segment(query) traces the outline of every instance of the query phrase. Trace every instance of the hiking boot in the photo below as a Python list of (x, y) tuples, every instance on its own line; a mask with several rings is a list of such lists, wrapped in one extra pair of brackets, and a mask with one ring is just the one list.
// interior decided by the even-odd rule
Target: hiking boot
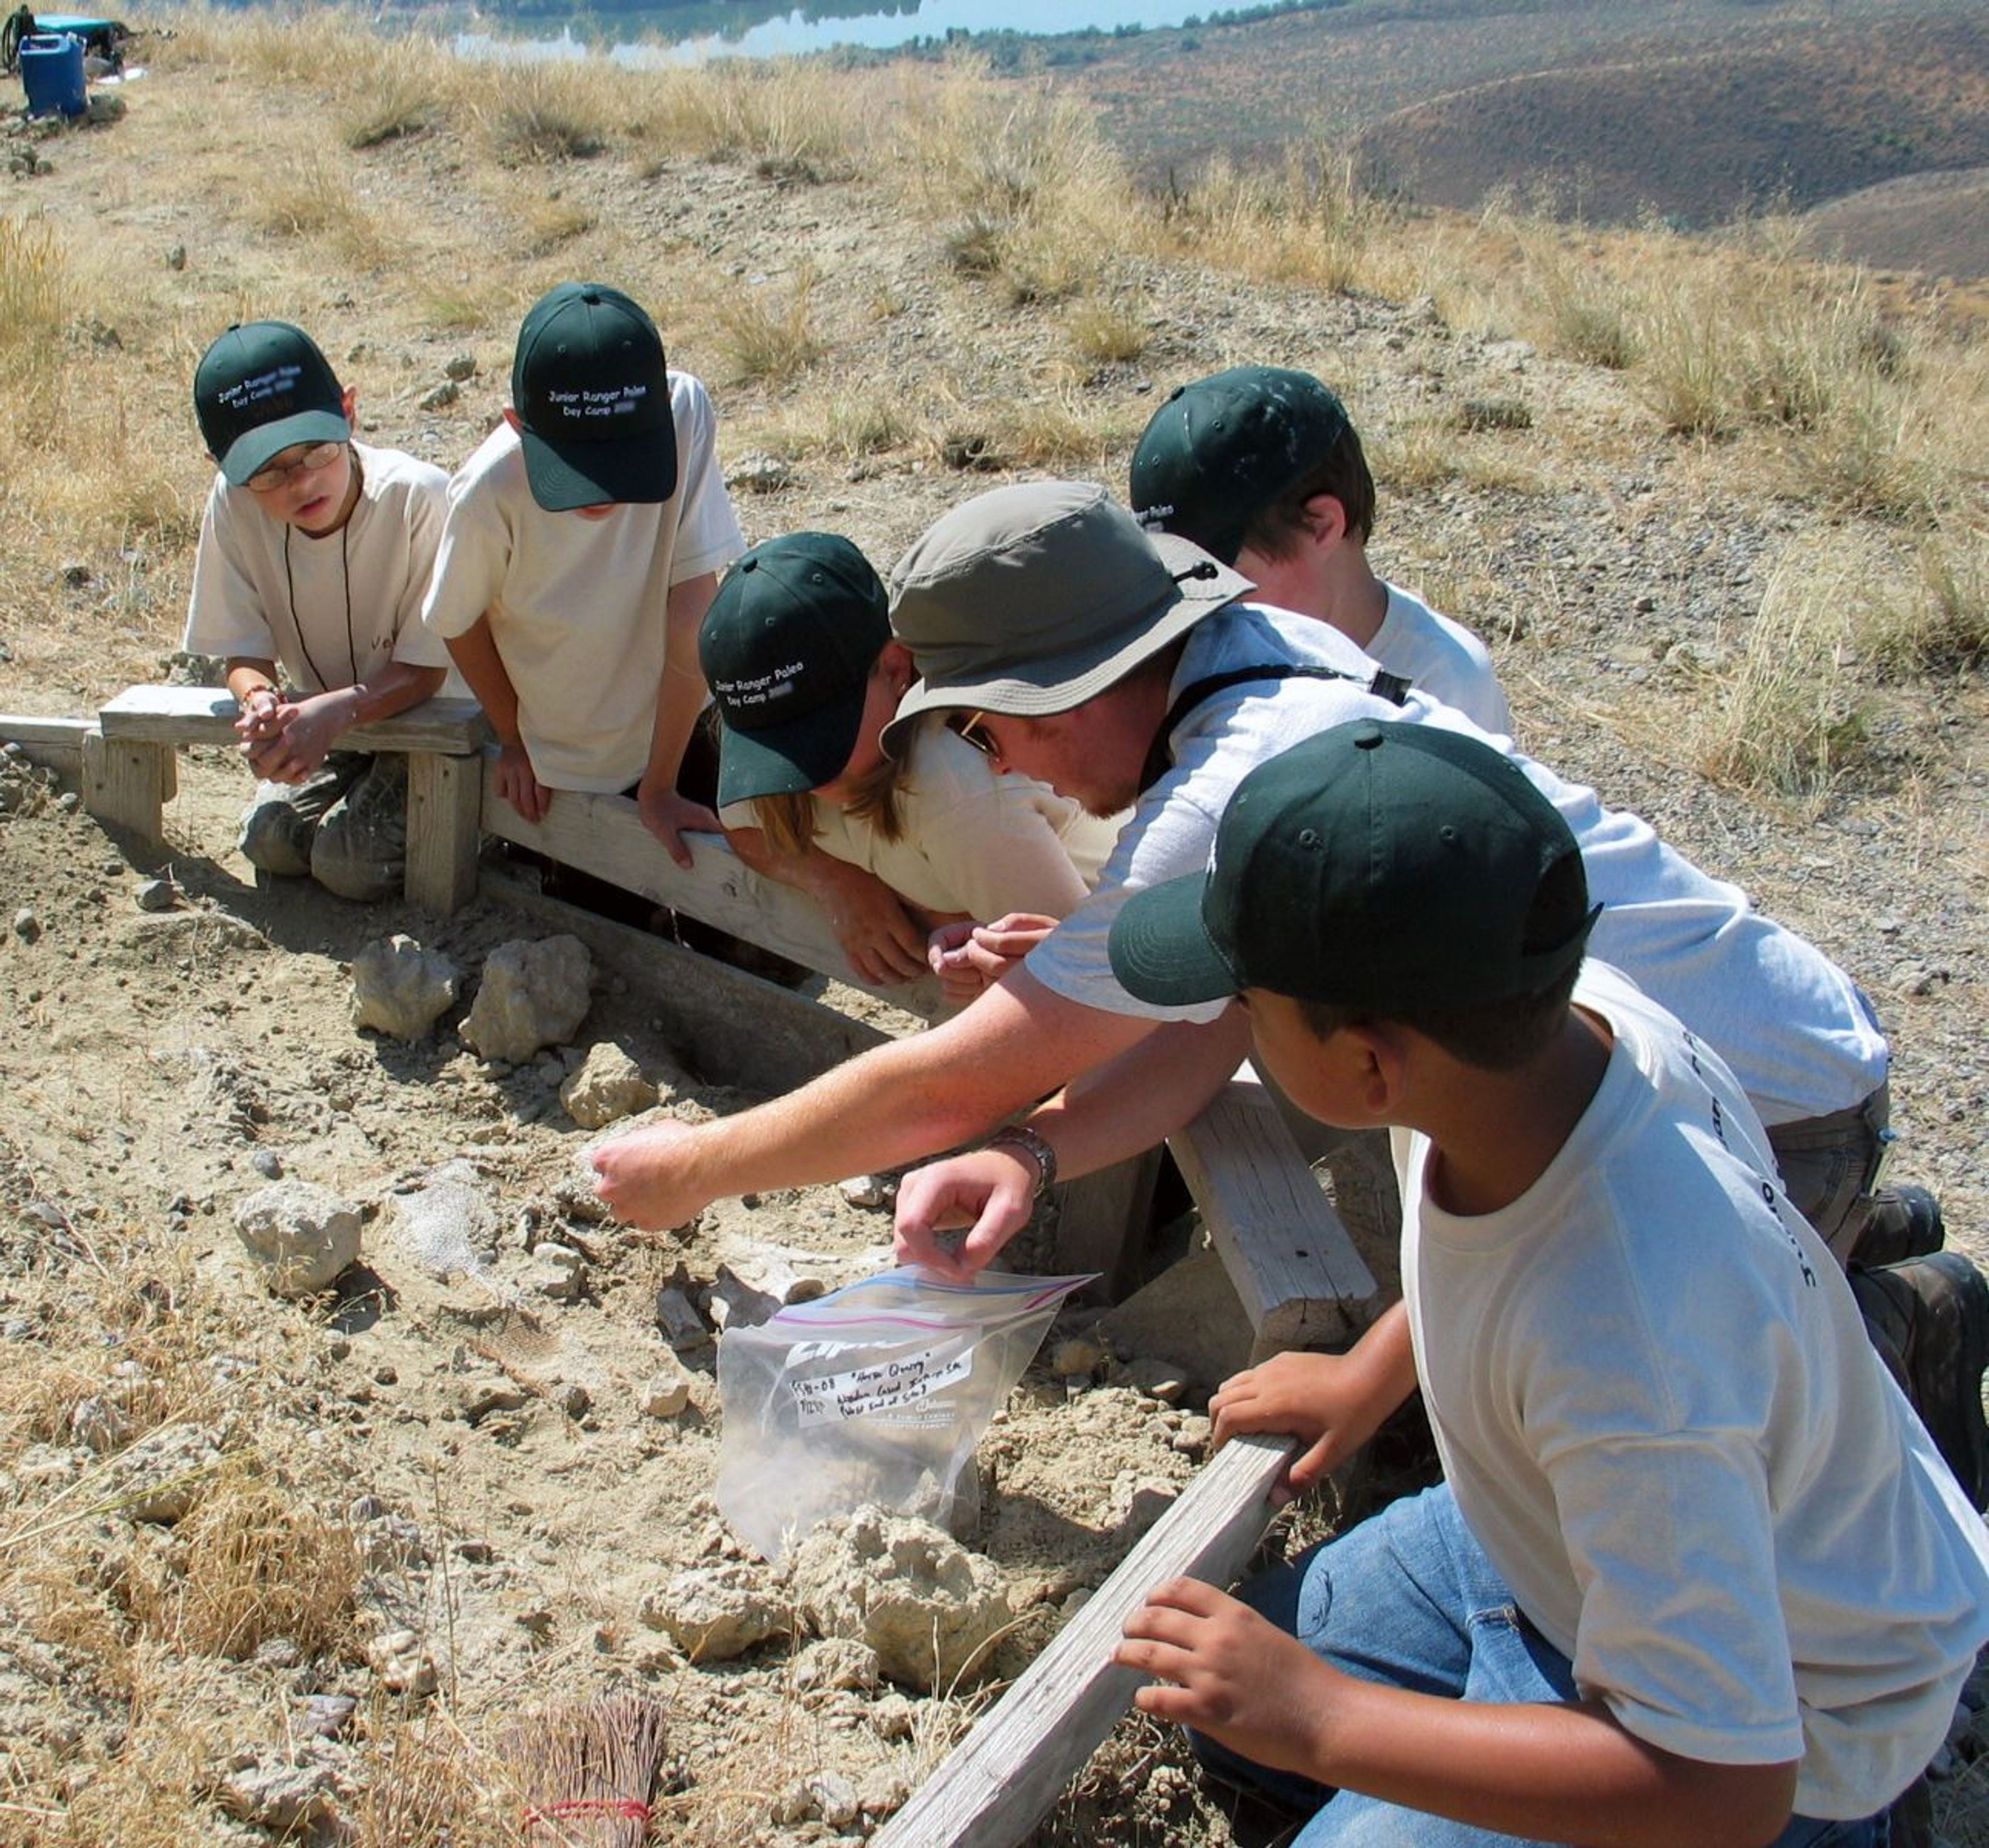
[(1931, 1192), (1918, 1185), (1881, 1190), (1872, 1197), (1869, 1215), (1848, 1256), (1850, 1262), (1868, 1266), (1887, 1266), (1939, 1251), (1944, 1243), (1944, 1228), (1940, 1202)]
[(1849, 1280), (1874, 1345), (1920, 1418), (1974, 1507), (1981, 1510), (1989, 1499), (1989, 1424), (1984, 1424), (1981, 1380), (1989, 1361), (1989, 1283), (1963, 1253), (1950, 1250), (1885, 1266), (1854, 1269)]

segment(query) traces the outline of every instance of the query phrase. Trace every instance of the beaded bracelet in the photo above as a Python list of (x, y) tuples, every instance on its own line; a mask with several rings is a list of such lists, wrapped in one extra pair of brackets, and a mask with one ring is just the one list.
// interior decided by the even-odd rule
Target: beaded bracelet
[(987, 1148), (1008, 1148), (1020, 1151), (1034, 1159), (1040, 1173), (1032, 1198), (1040, 1200), (1055, 1183), (1058, 1163), (1055, 1149), (1039, 1132), (1024, 1124), (1006, 1125), (990, 1136), (984, 1145)]

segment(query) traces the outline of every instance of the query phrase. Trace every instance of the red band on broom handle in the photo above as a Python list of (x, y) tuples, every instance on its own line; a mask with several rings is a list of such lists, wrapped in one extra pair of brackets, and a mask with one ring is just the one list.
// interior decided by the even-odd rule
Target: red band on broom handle
[(527, 1808), (523, 1818), (526, 1827), (542, 1822), (583, 1816), (607, 1815), (647, 1824), (652, 1815), (649, 1805), (630, 1799), (574, 1799), (557, 1802), (543, 1808)]

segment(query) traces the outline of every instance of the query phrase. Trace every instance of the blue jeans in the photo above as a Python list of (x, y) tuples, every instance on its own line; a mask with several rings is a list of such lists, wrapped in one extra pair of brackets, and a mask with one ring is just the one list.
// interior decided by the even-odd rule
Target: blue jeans
[[(1561, 1703), (1577, 1699), (1571, 1663), (1526, 1621), (1459, 1514), (1447, 1484), (1394, 1504), (1344, 1537), (1312, 1549), (1286, 1567), (1245, 1584), (1238, 1596), (1346, 1673), (1363, 1679), (1442, 1697), (1496, 1703)], [(1259, 1767), (1198, 1735), (1194, 1748), (1211, 1771), (1297, 1811), (1316, 1810), (1291, 1848), (1522, 1848), (1517, 1840)], [(1793, 1818), (1774, 1848), (1888, 1848), (1889, 1832), (1884, 1814), (1849, 1823)]]

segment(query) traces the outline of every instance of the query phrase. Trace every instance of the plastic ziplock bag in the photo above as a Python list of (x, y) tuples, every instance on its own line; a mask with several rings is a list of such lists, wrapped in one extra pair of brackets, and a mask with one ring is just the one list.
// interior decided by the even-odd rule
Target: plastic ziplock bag
[(761, 1324), (725, 1330), (717, 1355), (723, 1429), (717, 1503), (735, 1534), (771, 1561), (818, 1522), (870, 1504), (949, 1528), (978, 1509), (978, 1479), (968, 1469), (977, 1442), (1029, 1362), (1062, 1301), (1092, 1275), (1041, 1278), (984, 1272), (971, 1284), (947, 1283), (914, 1266), (864, 1279), (812, 1300), (784, 1307)]

